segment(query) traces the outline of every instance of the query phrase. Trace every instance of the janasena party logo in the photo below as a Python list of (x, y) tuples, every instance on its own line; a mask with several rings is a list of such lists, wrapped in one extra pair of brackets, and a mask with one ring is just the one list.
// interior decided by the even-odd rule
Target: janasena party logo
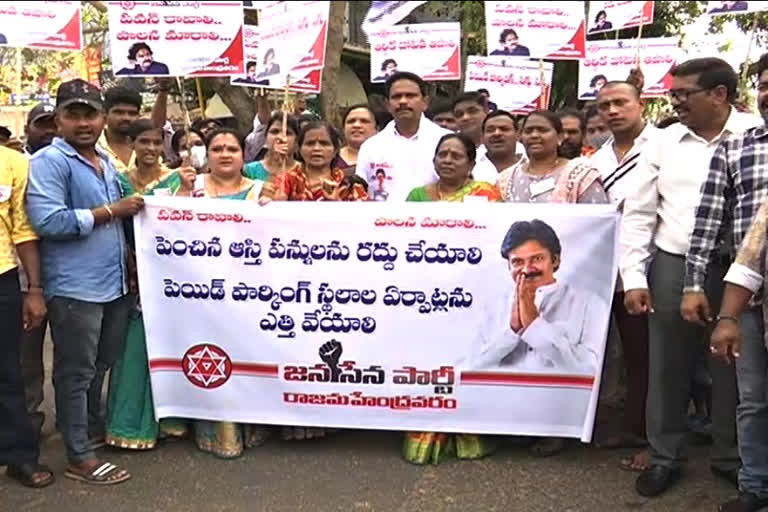
[(218, 346), (211, 344), (198, 344), (188, 349), (182, 359), (182, 366), (183, 372), (187, 379), (194, 385), (202, 388), (211, 389), (218, 388), (227, 382), (231, 376), (232, 372), (232, 363), (230, 358), (226, 352)]

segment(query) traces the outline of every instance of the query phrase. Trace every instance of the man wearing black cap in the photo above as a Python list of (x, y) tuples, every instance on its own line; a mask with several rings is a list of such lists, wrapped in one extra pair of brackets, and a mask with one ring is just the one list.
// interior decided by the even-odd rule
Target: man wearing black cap
[(122, 351), (129, 314), (134, 304), (127, 288), (125, 242), (121, 219), (133, 216), (144, 206), (140, 196), (121, 199), (114, 166), (107, 155), (95, 146), (105, 123), (100, 89), (80, 79), (62, 83), (57, 93), (55, 118), (59, 135), (50, 145), (37, 153), (30, 161), (30, 178), (27, 193), (27, 211), (31, 224), (41, 239), (42, 285), (47, 303), (54, 348), (54, 374), (57, 422), (65, 442), (69, 464), (65, 477), (100, 485), (120, 483), (130, 478), (129, 472), (95, 457), (94, 446), (104, 435), (104, 414), (101, 397), (104, 375)]
[(49, 145), (56, 134), (55, 113), (55, 109), (53, 105), (45, 102), (41, 102), (32, 109), (28, 115), (25, 131), (27, 142), (24, 148), (24, 153), (30, 156), (44, 147)]

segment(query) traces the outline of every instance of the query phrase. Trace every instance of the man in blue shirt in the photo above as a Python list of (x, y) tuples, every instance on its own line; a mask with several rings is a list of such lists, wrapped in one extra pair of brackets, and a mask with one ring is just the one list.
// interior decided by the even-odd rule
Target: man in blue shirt
[(101, 397), (104, 375), (122, 351), (129, 314), (134, 302), (127, 289), (125, 270), (125, 242), (121, 219), (133, 216), (144, 206), (141, 197), (120, 198), (115, 169), (108, 156), (95, 146), (104, 126), (102, 98), (99, 89), (82, 80), (73, 80), (59, 86), (56, 103), (56, 122), (60, 136), (49, 146), (37, 152), (30, 161), (30, 178), (27, 193), (27, 212), (33, 227), (41, 239), (42, 276), (54, 346), (54, 375), (57, 421), (65, 442), (69, 464), (65, 476), (90, 483), (105, 485), (122, 482), (130, 478), (129, 472), (96, 458), (93, 441), (104, 437), (104, 419)]

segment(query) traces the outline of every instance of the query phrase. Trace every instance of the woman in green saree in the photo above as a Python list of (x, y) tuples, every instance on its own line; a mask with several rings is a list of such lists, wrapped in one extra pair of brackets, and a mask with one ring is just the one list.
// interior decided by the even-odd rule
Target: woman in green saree
[[(140, 305), (137, 300), (137, 306), (130, 319), (123, 354), (110, 371), (107, 427), (105, 442), (112, 446), (128, 449), (146, 450), (154, 447), (159, 437), (176, 436), (180, 437), (186, 434), (186, 422), (175, 419), (165, 419), (158, 423), (155, 417), (149, 376), (145, 334)], [(134, 122), (130, 128), (136, 158), (134, 166), (117, 176), (123, 197), (136, 194), (145, 195), (176, 195), (182, 188), (180, 173), (187, 168), (176, 171), (168, 169), (159, 161), (163, 150), (163, 130), (155, 127), (150, 120), (141, 119)], [(137, 286), (132, 222), (125, 223), (129, 248), (129, 279), (131, 291), (137, 293)]]
[[(495, 202), (501, 201), (501, 195), (494, 185), (488, 183), (475, 181), (471, 177), (471, 172), (475, 164), (476, 149), (471, 139), (461, 134), (448, 134), (439, 139), (434, 158), (435, 169), (439, 177), (437, 183), (413, 189), (408, 196), (406, 201), (440, 201), (467, 202), (471, 200)], [(430, 432), (406, 432), (403, 446), (403, 455), (406, 460), (415, 464), (436, 464), (448, 457), (455, 456), (460, 459), (479, 459), (495, 451), (496, 443), (493, 437), (470, 434), (454, 434)]]

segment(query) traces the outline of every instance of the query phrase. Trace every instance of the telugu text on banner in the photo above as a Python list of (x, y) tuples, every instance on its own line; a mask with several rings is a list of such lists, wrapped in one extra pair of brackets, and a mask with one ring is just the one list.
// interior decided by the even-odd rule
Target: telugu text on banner
[(80, 2), (70, 1), (27, 1), (25, 2), (3, 2), (0, 6), (0, 46), (28, 47), (40, 49), (63, 50), (82, 50), (81, 9)]
[(226, 76), (244, 73), (244, 57), (242, 27), (243, 23), (243, 7), (241, 2), (174, 2), (165, 4), (160, 2), (131, 2), (113, 1), (108, 3), (109, 30), (113, 69), (115, 76)]
[[(468, 56), (464, 91), (474, 91), (485, 88), (489, 91), (490, 96), (499, 108), (517, 114), (527, 114), (549, 103), (553, 70), (553, 64), (548, 62), (541, 63), (503, 57), (492, 57)], [(542, 88), (542, 73), (544, 82)]]
[(611, 0), (607, 1), (589, 1), (588, 34), (592, 34), (625, 29), (653, 23), (654, 1), (620, 1)]
[(488, 54), (494, 56), (542, 58), (567, 60), (583, 58), (585, 49), (585, 31), (584, 2), (576, 1), (485, 1), (486, 30)]
[(371, 82), (385, 82), (388, 77), (399, 71), (413, 72), (428, 81), (447, 80), (461, 80), (461, 54), (460, 47), (461, 31), (459, 22), (453, 23), (431, 23), (383, 27), (368, 34), (371, 50)]
[(290, 76), (290, 86), (292, 90), (314, 93), (319, 93), (321, 89), (322, 71), (325, 64), (326, 44), (331, 2), (323, 1), (295, 1), (293, 2), (282, 2), (268, 9), (261, 11), (262, 15), (259, 21), (259, 40), (256, 78), (261, 82), (261, 87), (284, 89), (286, 80)]
[(181, 417), (269, 424), (405, 430), (566, 436), (590, 440), (616, 273), (615, 245), (618, 214), (609, 206), (482, 204), (407, 204), (394, 216), (391, 205), (330, 203), (272, 203), (264, 207), (237, 201), (147, 197), (145, 210), (135, 218), (139, 279), (156, 416)]
[(602, 86), (609, 81), (623, 81), (628, 77), (631, 69), (637, 67), (638, 55), (645, 80), (645, 85), (642, 93), (642, 97), (656, 97), (664, 95), (670, 87), (672, 78), (670, 72), (682, 55), (678, 39), (673, 37), (641, 39), (640, 49), (638, 53), (637, 39), (628, 39), (593, 41), (587, 42), (587, 57), (579, 63), (579, 99), (594, 99)]

